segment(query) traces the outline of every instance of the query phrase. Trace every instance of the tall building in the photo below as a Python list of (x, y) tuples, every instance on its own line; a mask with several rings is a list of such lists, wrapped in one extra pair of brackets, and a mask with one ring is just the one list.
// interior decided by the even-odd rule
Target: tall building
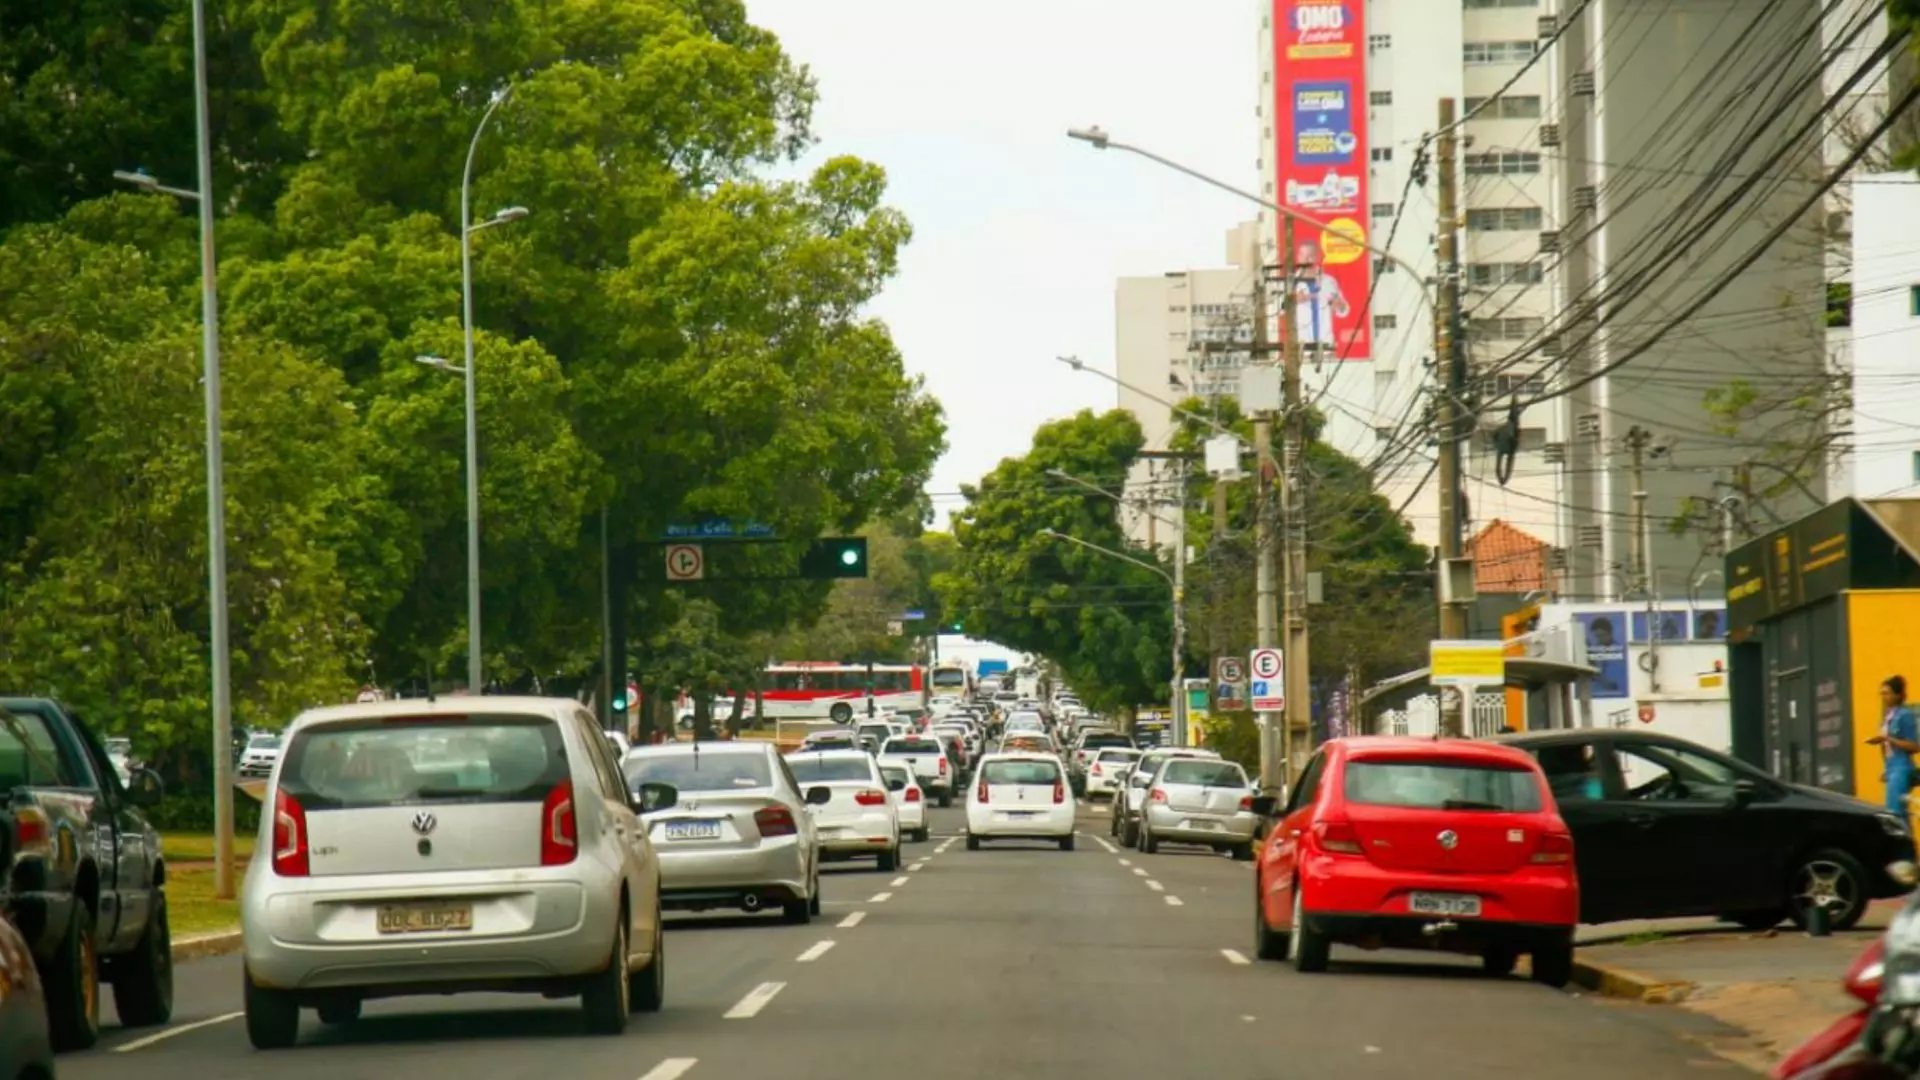
[[(1824, 172), (1816, 116), (1827, 71), (1819, 3), (1772, 0), (1261, 0), (1262, 193), (1292, 208), (1356, 224), (1396, 258), (1354, 262), (1350, 244), (1316, 229), (1297, 230), (1295, 255), (1350, 265), (1339, 289), (1352, 313), (1330, 342), (1310, 351), (1305, 391), (1328, 418), (1328, 437), (1345, 452), (1377, 465), (1378, 483), (1430, 544), (1437, 538), (1432, 405), (1437, 168), (1431, 150), (1442, 98), (1456, 102), (1459, 281), (1468, 384), (1461, 397), (1478, 418), (1464, 454), (1465, 535), (1496, 519), (1550, 541), (1560, 590), (1571, 598), (1617, 598), (1634, 590), (1629, 432), (1643, 431), (1652, 591), (1674, 597), (1695, 589), (1708, 542), (1677, 519), (1714, 500), (1767, 443), (1754, 417), (1729, 430), (1707, 397), (1736, 383), (1770, 387), (1824, 379), (1825, 242), (1820, 213), (1799, 211)], [(1517, 401), (1517, 449), (1506, 484), (1497, 480), (1491, 436)], [(1282, 225), (1270, 216), (1262, 228), (1263, 259), (1280, 264)], [(1793, 495), (1773, 507), (1788, 518), (1813, 502)]]
[(1852, 236), (1850, 325), (1841, 332), (1851, 335), (1852, 405), (1845, 485), (1834, 493), (1869, 498), (1920, 496), (1920, 410), (1920, 364), (1920, 261), (1920, 181), (1908, 172), (1857, 176), (1852, 191), (1851, 211), (1857, 224)]

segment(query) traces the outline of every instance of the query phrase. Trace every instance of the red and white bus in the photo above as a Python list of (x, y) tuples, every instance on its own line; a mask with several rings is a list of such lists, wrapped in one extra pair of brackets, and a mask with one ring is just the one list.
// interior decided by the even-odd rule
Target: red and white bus
[(873, 707), (876, 712), (921, 713), (927, 708), (926, 669), (920, 665), (847, 663), (829, 662), (784, 662), (769, 665), (765, 674), (763, 696), (765, 717), (777, 720), (831, 720), (844, 723), (866, 715), (869, 675), (871, 670)]

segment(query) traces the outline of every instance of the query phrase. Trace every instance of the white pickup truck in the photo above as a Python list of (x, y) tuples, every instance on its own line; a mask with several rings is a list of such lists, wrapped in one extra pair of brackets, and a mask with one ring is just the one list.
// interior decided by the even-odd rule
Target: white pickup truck
[(944, 746), (936, 737), (908, 735), (890, 738), (883, 744), (880, 756), (880, 762), (901, 764), (911, 768), (920, 786), (943, 808), (951, 807), (954, 780), (953, 771)]

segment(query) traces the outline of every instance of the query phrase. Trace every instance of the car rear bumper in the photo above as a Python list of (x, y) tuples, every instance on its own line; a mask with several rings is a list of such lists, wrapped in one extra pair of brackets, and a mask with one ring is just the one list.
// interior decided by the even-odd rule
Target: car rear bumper
[(980, 838), (1017, 837), (1046, 838), (1060, 838), (1071, 835), (1074, 830), (1074, 814), (1072, 802), (1055, 805), (1026, 818), (1011, 818), (1006, 810), (997, 811), (985, 806), (970, 806), (967, 815), (967, 834)]
[(1252, 841), (1257, 821), (1251, 813), (1224, 814), (1170, 809), (1156, 804), (1147, 813), (1147, 824), (1154, 838), (1170, 842), (1210, 845), (1242, 844)]
[(1438, 916), (1414, 913), (1410, 907), (1413, 893), (1477, 896), (1480, 901), (1480, 915), (1455, 921), (1482, 924), (1508, 923), (1569, 928), (1579, 921), (1579, 891), (1570, 867), (1563, 865), (1527, 865), (1507, 873), (1437, 873), (1380, 867), (1359, 856), (1313, 854), (1302, 860), (1301, 872), (1304, 907), (1320, 916), (1393, 919), (1433, 922)]
[(1566, 924), (1546, 924), (1480, 919), (1366, 915), (1308, 911), (1305, 915), (1309, 926), (1338, 942), (1369, 948), (1423, 949), (1471, 953), (1494, 947), (1523, 952), (1570, 943), (1575, 928)]
[(750, 849), (675, 852), (669, 845), (654, 845), (661, 870), (661, 891), (664, 906), (677, 909), (695, 906), (695, 902), (719, 896), (784, 892), (791, 896), (807, 895), (807, 863), (799, 836), (774, 838)]

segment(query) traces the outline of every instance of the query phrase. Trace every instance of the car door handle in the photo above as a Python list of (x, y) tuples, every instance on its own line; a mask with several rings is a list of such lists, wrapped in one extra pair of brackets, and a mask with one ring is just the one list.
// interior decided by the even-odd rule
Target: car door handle
[(1627, 815), (1627, 820), (1633, 825), (1641, 829), (1651, 828), (1658, 820), (1656, 815), (1642, 812)]

